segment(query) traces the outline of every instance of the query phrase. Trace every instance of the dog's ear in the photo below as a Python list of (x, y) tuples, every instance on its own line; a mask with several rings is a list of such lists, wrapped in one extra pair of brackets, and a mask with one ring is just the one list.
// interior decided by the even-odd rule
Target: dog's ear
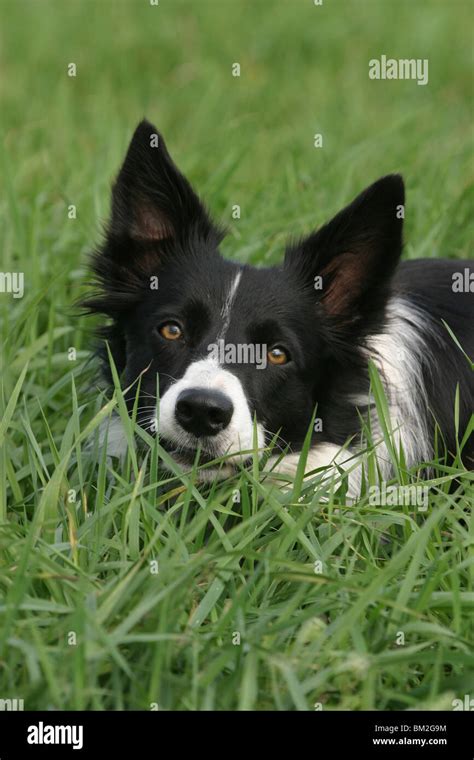
[(155, 274), (167, 256), (190, 251), (204, 250), (216, 256), (217, 247), (223, 236), (223, 230), (213, 224), (205, 208), (187, 180), (176, 167), (167, 150), (163, 139), (154, 126), (143, 120), (134, 133), (124, 161), (112, 191), (112, 211), (103, 246), (91, 255), (91, 267), (98, 290), (82, 300), (82, 306), (90, 312), (99, 312), (114, 317), (136, 304), (142, 296), (144, 287), (150, 287), (149, 277)]
[(198, 235), (205, 238), (217, 231), (211, 221), (205, 208), (187, 180), (176, 167), (169, 154), (162, 136), (152, 124), (144, 120), (137, 127), (131, 141), (124, 161), (113, 188), (112, 197), (112, 213), (108, 231), (110, 237), (120, 240), (128, 239), (142, 243), (150, 243), (174, 239), (178, 240), (188, 235), (191, 229)]
[(402, 249), (402, 232), (404, 212), (404, 184), (400, 175), (389, 175), (380, 179), (365, 190), (348, 206), (341, 211), (328, 223), (307, 238), (289, 247), (286, 252), (284, 266), (296, 271), (314, 288), (315, 296), (327, 314), (338, 320), (355, 322), (366, 313), (374, 312), (386, 299), (387, 286), (400, 257)]

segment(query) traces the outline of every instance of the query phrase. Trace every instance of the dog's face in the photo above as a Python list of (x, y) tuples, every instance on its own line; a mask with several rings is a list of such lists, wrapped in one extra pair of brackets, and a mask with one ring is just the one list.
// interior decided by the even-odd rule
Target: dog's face
[[(143, 405), (149, 407), (143, 416), (151, 422), (157, 416), (160, 441), (187, 465), (195, 458), (197, 444), (202, 448), (201, 461), (232, 453), (239, 459), (249, 457), (254, 444), (254, 417), (256, 421), (257, 444), (261, 449), (268, 438), (279, 432), (281, 441), (303, 441), (313, 410), (313, 401), (322, 347), (317, 330), (312, 329), (312, 299), (302, 293), (297, 281), (292, 282), (283, 270), (257, 270), (228, 263), (208, 250), (201, 263), (171, 262), (160, 271), (158, 291), (144, 291), (140, 302), (124, 322), (127, 358), (124, 383), (129, 384), (148, 366), (142, 378)], [(151, 397), (156, 394), (156, 373), (159, 373), (159, 409), (155, 411)]]
[(323, 405), (337, 380), (340, 365), (361, 360), (356, 348), (385, 304), (387, 285), (400, 254), (403, 187), (400, 177), (387, 177), (371, 187), (320, 231), (288, 248), (283, 266), (262, 270), (225, 261), (217, 250), (223, 236), (171, 159), (159, 133), (145, 121), (136, 130), (113, 191), (112, 215), (105, 246), (94, 256), (94, 266), (102, 291), (88, 306), (113, 318), (107, 336), (125, 388), (141, 377), (138, 419), (144, 428), (158, 432), (161, 444), (183, 465), (192, 465), (199, 447), (202, 462), (227, 455), (227, 468), (249, 458), (256, 443), (260, 450), (277, 434), (279, 444), (297, 451), (303, 441), (316, 405)]

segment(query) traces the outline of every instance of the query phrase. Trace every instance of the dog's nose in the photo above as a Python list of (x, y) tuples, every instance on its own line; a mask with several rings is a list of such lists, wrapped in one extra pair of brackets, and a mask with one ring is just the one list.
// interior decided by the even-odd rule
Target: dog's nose
[(198, 437), (216, 435), (227, 427), (232, 417), (233, 411), (233, 405), (230, 399), (224, 393), (215, 390), (199, 388), (191, 388), (181, 392), (178, 397), (175, 410), (176, 418), (180, 425), (188, 432)]

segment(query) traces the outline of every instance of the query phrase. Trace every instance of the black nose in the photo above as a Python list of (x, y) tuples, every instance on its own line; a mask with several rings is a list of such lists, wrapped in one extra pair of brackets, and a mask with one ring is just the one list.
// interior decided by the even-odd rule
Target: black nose
[(183, 428), (197, 437), (215, 435), (227, 427), (232, 417), (233, 411), (233, 405), (230, 399), (224, 393), (214, 390), (199, 388), (191, 388), (181, 392), (177, 399), (175, 411), (176, 419)]

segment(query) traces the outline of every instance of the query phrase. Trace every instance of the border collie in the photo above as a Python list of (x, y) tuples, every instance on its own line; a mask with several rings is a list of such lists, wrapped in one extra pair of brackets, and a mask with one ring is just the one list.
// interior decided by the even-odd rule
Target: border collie
[[(347, 469), (361, 450), (361, 430), (369, 424), (380, 471), (386, 479), (394, 471), (370, 390), (369, 363), (377, 368), (388, 404), (389, 422), (396, 451), (402, 450), (406, 467), (421, 465), (434, 457), (435, 431), (447, 455), (457, 455), (456, 424), (460, 441), (474, 409), (473, 371), (468, 357), (474, 356), (474, 285), (462, 292), (452, 286), (462, 262), (432, 259), (400, 262), (404, 211), (404, 185), (400, 175), (385, 176), (370, 186), (319, 230), (287, 246), (282, 265), (263, 269), (224, 260), (218, 249), (224, 235), (171, 158), (161, 136), (152, 124), (143, 121), (136, 129), (112, 192), (112, 209), (104, 244), (92, 257), (97, 290), (85, 302), (89, 310), (110, 318), (103, 332), (124, 387), (131, 387), (140, 375), (139, 407), (141, 427), (158, 432), (161, 445), (185, 468), (191, 468), (199, 450), (201, 464), (226, 456), (224, 466), (201, 469), (202, 480), (228, 474), (250, 458), (256, 442), (262, 453), (271, 440), (286, 452), (279, 459), (278, 472), (293, 472), (316, 408), (317, 414), (305, 471), (333, 465)], [(120, 455), (124, 440), (119, 426), (108, 432), (109, 454)], [(472, 435), (462, 451), (466, 463), (472, 463), (474, 444)], [(107, 354), (102, 350), (105, 375), (111, 380)], [(459, 417), (455, 422), (455, 393), (459, 385)], [(360, 482), (360, 472), (350, 485), (354, 491)], [(135, 389), (127, 397), (132, 408)]]

